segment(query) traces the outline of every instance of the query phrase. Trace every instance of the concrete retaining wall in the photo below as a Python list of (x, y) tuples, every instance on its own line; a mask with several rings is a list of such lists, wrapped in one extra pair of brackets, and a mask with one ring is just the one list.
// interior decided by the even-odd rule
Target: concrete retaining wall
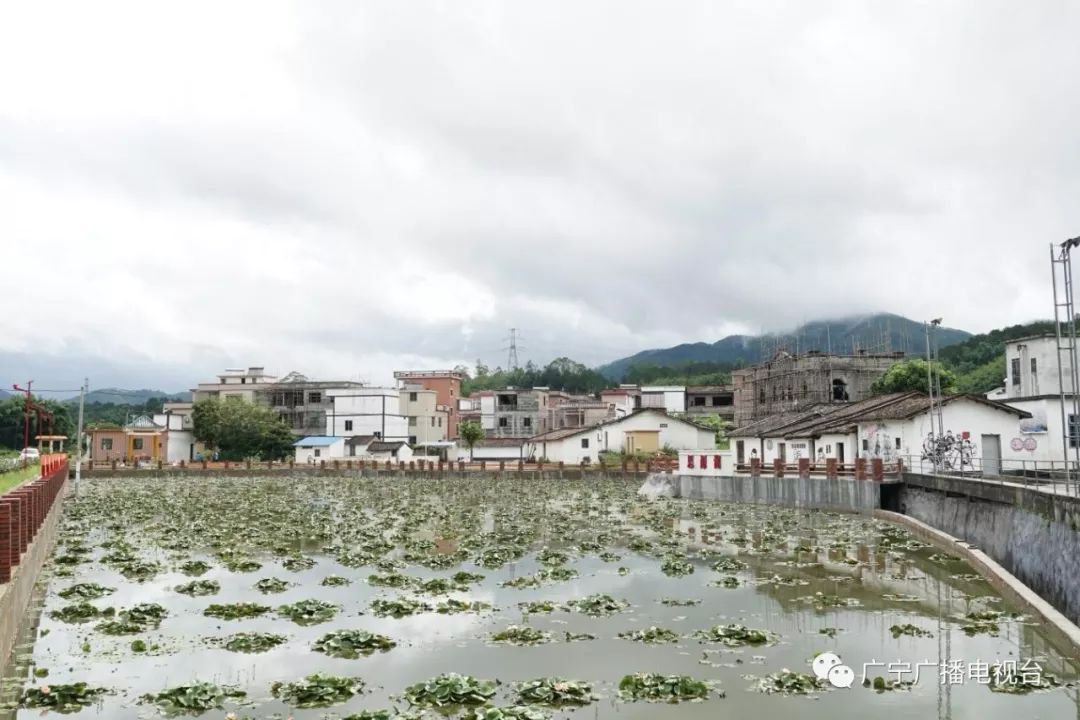
[(56, 542), (57, 530), (62, 512), (62, 502), (67, 490), (67, 483), (62, 483), (32, 541), (28, 543), (17, 566), (11, 569), (11, 579), (0, 586), (0, 667), (6, 666), (25, 624), (31, 620), (27, 612), (40, 573)]
[[(938, 491), (908, 483), (899, 494), (900, 508), (905, 514), (981, 549), (1074, 622), (1080, 621), (1080, 536), (1070, 509), (1061, 508), (1040, 512), (1011, 497), (1008, 503), (946, 490)], [(1054, 504), (1054, 498), (1043, 496), (1038, 499), (1041, 510)], [(1076, 501), (1065, 498), (1061, 504), (1073, 505)]]
[(1080, 629), (1047, 601), (985, 553), (969, 544), (911, 517), (892, 512), (879, 510), (873, 516), (904, 526), (918, 538), (965, 560), (983, 575), (999, 593), (1029, 614), (1042, 621), (1042, 628), (1054, 646), (1065, 655), (1076, 655), (1080, 650)]
[(768, 504), (852, 512), (871, 512), (881, 506), (882, 484), (853, 478), (815, 478), (751, 476), (716, 477), (680, 475), (659, 476), (671, 483), (674, 496), (691, 499), (703, 499), (737, 503)]

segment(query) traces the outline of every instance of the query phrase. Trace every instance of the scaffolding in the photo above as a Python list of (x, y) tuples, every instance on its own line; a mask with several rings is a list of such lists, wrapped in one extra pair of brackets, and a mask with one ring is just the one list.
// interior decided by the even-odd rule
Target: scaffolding
[[(1080, 237), (1067, 240), (1057, 246), (1051, 244), (1050, 248), (1054, 305), (1055, 332), (1057, 353), (1065, 478), (1067, 487), (1075, 479), (1080, 468), (1080, 380), (1078, 376), (1076, 316), (1074, 303), (1071, 249), (1080, 245)], [(1065, 359), (1068, 364), (1068, 391), (1066, 387)], [(1070, 453), (1073, 463), (1070, 468)], [(1067, 324), (1063, 331), (1063, 322)], [(1076, 490), (1080, 495), (1080, 486)]]

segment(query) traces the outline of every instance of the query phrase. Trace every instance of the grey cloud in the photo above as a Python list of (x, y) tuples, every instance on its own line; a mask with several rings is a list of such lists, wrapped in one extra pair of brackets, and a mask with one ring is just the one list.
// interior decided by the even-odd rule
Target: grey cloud
[[(56, 307), (81, 304), (85, 315), (58, 318), (55, 332), (76, 343), (93, 336), (98, 356), (127, 345), (124, 327), (146, 325), (139, 350), (148, 362), (187, 369), (193, 381), (223, 363), (281, 365), (314, 373), (362, 372), (383, 377), (396, 362), (502, 361), (506, 327), (522, 327), (530, 357), (543, 361), (562, 354), (595, 364), (647, 347), (711, 338), (714, 329), (777, 330), (820, 316), (886, 310), (917, 317), (944, 315), (952, 325), (978, 331), (1048, 315), (1046, 243), (1078, 233), (1071, 211), (1080, 188), (1080, 139), (1072, 127), (1080, 102), (1080, 52), (1071, 35), (1080, 14), (1075, 5), (960, 2), (947, 5), (754, 2), (689, 6), (600, 1), (584, 3), (336, 3), (294, 6), (273, 2), (254, 4), (260, 23), (249, 28), (242, 13), (222, 19), (210, 43), (159, 35), (139, 41), (140, 63), (129, 78), (95, 55), (40, 36), (29, 46), (17, 29), (40, 22), (31, 7), (0, 14), (0, 47), (80, 65), (78, 86), (46, 63), (22, 63), (26, 77), (0, 81), (0, 189), (15, 189), (24, 208), (0, 215), (0, 234), (33, 245), (63, 238), (63, 262), (84, 278), (107, 277), (88, 298), (68, 284)], [(33, 326), (0, 320), (0, 351), (20, 352), (41, 340)], [(87, 28), (94, 43), (123, 51), (137, 46), (122, 23)], [(131, 289), (157, 298), (155, 306), (129, 302)], [(35, 72), (54, 94), (34, 95)], [(57, 209), (38, 223), (29, 206)], [(134, 77), (159, 77), (160, 86), (139, 85)], [(191, 6), (188, 33), (205, 9)]]

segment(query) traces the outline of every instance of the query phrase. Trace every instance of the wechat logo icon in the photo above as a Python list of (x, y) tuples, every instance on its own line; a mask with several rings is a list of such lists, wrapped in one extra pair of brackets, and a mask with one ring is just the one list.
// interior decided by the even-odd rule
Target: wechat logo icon
[(842, 688), (850, 688), (854, 683), (854, 672), (851, 667), (844, 664), (839, 656), (831, 652), (825, 652), (816, 656), (812, 662), (812, 668), (815, 675), (820, 681), (828, 681), (833, 687)]

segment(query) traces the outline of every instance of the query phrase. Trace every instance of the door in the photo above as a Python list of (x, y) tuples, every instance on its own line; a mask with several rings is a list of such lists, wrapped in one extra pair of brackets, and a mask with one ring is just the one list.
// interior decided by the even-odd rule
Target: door
[(1001, 475), (1001, 452), (1000, 435), (991, 435), (985, 434), (981, 436), (982, 448), (982, 470), (984, 475)]
[(845, 461), (844, 444), (843, 442), (837, 442), (836, 445), (837, 450), (836, 451), (838, 464), (843, 465)]
[(736, 452), (737, 456), (736, 463), (739, 465), (744, 465), (744, 441), (738, 440), (736, 443)]

